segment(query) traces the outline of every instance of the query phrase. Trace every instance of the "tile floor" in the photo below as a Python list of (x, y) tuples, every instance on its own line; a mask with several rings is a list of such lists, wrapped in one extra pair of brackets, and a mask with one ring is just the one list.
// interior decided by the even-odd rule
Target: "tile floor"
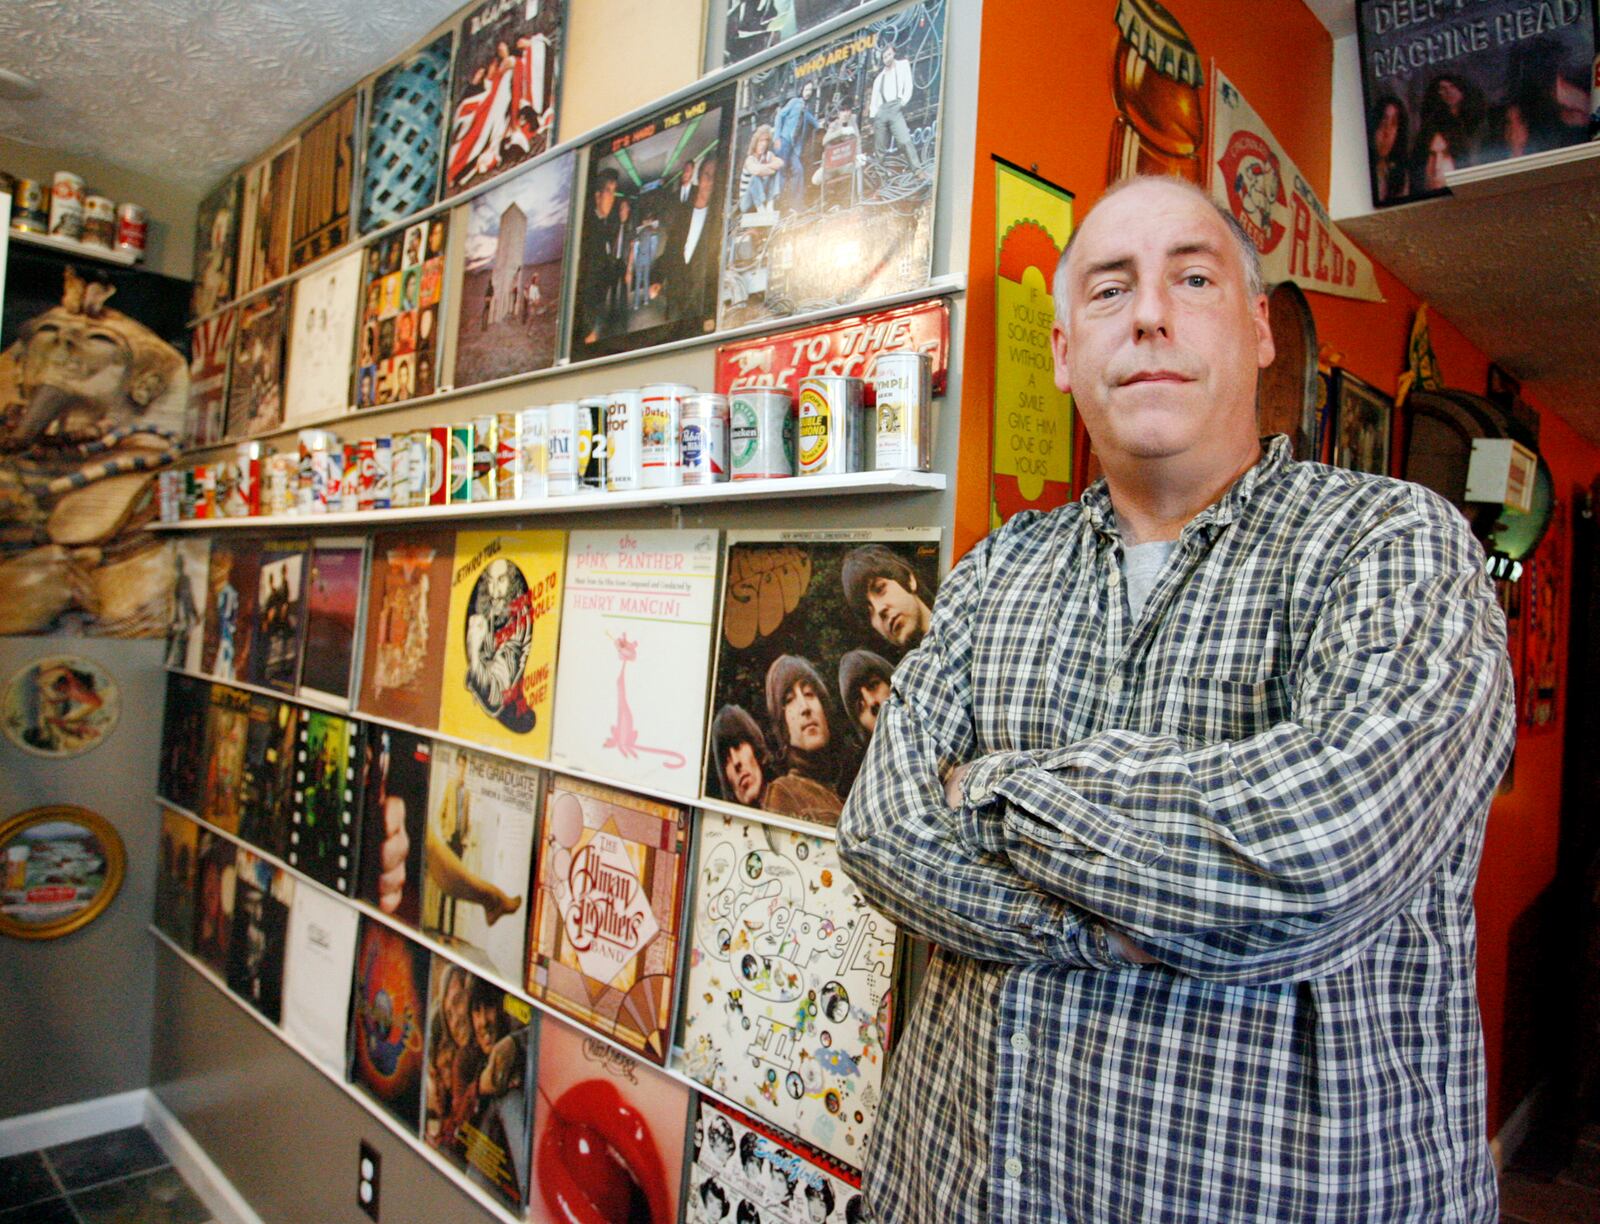
[(171, 1165), (164, 1153), (142, 1127), (134, 1127), (36, 1151), (0, 1159), (0, 1224), (206, 1224), (212, 1219), (208, 1210)]

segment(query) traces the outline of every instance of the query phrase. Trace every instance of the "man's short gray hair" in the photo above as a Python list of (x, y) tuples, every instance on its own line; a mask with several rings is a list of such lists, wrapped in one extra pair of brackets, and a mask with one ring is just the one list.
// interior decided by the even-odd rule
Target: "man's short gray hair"
[[(1260, 254), (1243, 227), (1228, 209), (1191, 181), (1171, 176), (1140, 175), (1126, 178), (1109, 188), (1100, 198), (1095, 207), (1124, 190), (1152, 181), (1170, 184), (1193, 195), (1214, 209), (1232, 236), (1239, 250), (1248, 295), (1252, 302), (1265, 292)], [(1056, 320), (1065, 328), (1070, 316), (1070, 289), (1066, 269), (1071, 249), (1081, 228), (1081, 222), (1072, 232), (1057, 263), (1052, 283), (1052, 292)]]

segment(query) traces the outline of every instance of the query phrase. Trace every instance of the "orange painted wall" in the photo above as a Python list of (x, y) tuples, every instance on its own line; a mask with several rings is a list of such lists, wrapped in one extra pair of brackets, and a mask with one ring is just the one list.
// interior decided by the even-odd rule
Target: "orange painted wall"
[[(1117, 0), (987, 0), (984, 7), (961, 418), (961, 463), (956, 488), (955, 551), (958, 557), (986, 532), (992, 416), (995, 211), (991, 154), (1022, 165), (1075, 194), (1075, 215), (1082, 218), (1104, 187), (1112, 123), (1111, 62), (1120, 34), (1113, 20)], [(1532, 1085), (1514, 1072), (1530, 1063), (1531, 1034), (1508, 1026), (1507, 986), (1512, 928), (1554, 878), (1559, 821), (1562, 722), (1519, 738), (1515, 789), (1494, 804), (1478, 888), (1479, 988), (1489, 1066), (1488, 1134), (1496, 1132)], [(1332, 42), (1312, 12), (1293, 0), (1165, 0), (1209, 67), (1213, 58), (1256, 109), (1323, 199), (1327, 199), (1331, 148)], [(1407, 332), (1419, 299), (1380, 266), (1378, 276), (1386, 301), (1377, 305), (1309, 293), (1320, 340), (1333, 346), (1354, 373), (1391, 394), (1404, 359)], [(1600, 449), (1581, 439), (1553, 413), (1545, 412), (1541, 448), (1552, 467), (1563, 514), (1574, 492), (1600, 472)], [(1481, 393), (1489, 360), (1448, 322), (1434, 313), (1431, 334), (1448, 384)]]

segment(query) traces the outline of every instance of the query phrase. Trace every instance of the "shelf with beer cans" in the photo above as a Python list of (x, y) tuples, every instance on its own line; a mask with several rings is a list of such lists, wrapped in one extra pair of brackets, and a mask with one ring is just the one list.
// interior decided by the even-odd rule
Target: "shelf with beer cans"
[(537, 499), (466, 502), (365, 511), (207, 518), (149, 524), (147, 530), (159, 532), (249, 530), (284, 528), (300, 530), (341, 526), (381, 526), (393, 523), (427, 521), (456, 522), (471, 519), (583, 514), (642, 507), (677, 507), (728, 502), (805, 498), (827, 495), (854, 495), (943, 491), (948, 481), (944, 473), (898, 469), (823, 476), (802, 476), (612, 492), (592, 491)]
[(139, 255), (131, 251), (118, 250), (51, 235), (11, 228), (8, 233), (11, 241), (45, 248), (74, 256), (127, 267), (138, 263)]

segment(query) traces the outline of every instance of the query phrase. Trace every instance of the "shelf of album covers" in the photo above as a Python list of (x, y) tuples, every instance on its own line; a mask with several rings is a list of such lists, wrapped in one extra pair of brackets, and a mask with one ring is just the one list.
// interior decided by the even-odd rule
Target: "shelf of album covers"
[[(760, 71), (764, 66), (784, 60), (809, 43), (822, 41), (838, 30), (865, 21), (900, 4), (906, 0), (866, 0), (858, 6), (746, 58), (701, 75), (677, 89), (577, 135), (561, 140), (540, 154), (417, 211), (354, 238), (278, 278), (231, 298), (225, 305), (188, 321), (191, 329), (235, 307), (285, 287), (354, 251), (400, 232), (418, 222), (453, 209), (501, 185), (510, 178), (568, 154), (584, 150), (609, 133), (681, 101), (689, 101), (709, 89)], [(264, 149), (244, 163), (248, 164), (268, 150)], [(721, 337), (745, 332), (720, 333)], [(435, 397), (408, 403), (427, 402)]]
[(154, 532), (325, 528), (419, 522), (453, 523), (465, 520), (594, 513), (633, 508), (700, 506), (729, 502), (806, 498), (829, 494), (856, 495), (943, 491), (948, 483), (943, 473), (897, 469), (830, 476), (803, 476), (652, 489), (616, 493), (592, 492), (528, 500), (458, 503), (377, 510), (324, 512), (308, 514), (237, 516), (148, 523), (146, 530)]
[[(360, 408), (348, 405), (337, 412), (314, 415), (285, 425), (184, 448), (180, 456), (198, 455), (231, 447), (241, 441), (260, 441), (294, 435), (303, 429), (334, 427), (478, 395), (607, 366), (621, 365), (677, 351), (685, 351), (810, 326), (821, 322), (941, 298), (952, 298), (965, 294), (966, 278), (963, 274), (934, 277), (925, 285), (909, 290), (719, 330), (697, 336), (576, 361), (565, 361), (546, 367), (469, 385), (443, 387), (428, 395)], [(293, 275), (304, 275), (305, 268)]]
[(282, 690), (231, 679), (225, 680), (170, 665), (164, 669), (169, 673), (228, 688), (268, 696), (287, 703), (331, 713), (356, 721), (387, 727), (490, 756), (513, 761), (553, 773), (601, 785), (684, 807), (701, 809), (755, 823), (829, 840), (837, 840), (836, 828), (707, 797), (687, 797), (680, 793), (654, 788), (631, 781), (588, 771), (549, 759), (528, 756), (422, 726), (367, 713), (348, 703), (320, 700), (312, 696), (286, 693)]
[[(546, 1002), (527, 993), (520, 983), (512, 982), (490, 968), (362, 900), (340, 893), (250, 842), (207, 821), (203, 817), (157, 796), (160, 806), (225, 839), (293, 878), (297, 890), (306, 886), (344, 904), (366, 918), (381, 923), (416, 944), (448, 960), (541, 1013), (626, 1056), (631, 1061), (674, 1080), (699, 1095), (745, 1114), (751, 1107), (728, 1097), (675, 1068), (679, 1046), (670, 1047), (665, 1065), (658, 1065), (598, 1029), (591, 1028)], [(464, 1185), (471, 1186), (459, 1171), (374, 1101), (360, 1093), (356, 1087), (333, 1073), (287, 1033), (236, 996), (214, 970), (152, 923), (146, 928), (228, 996), (231, 1000), (318, 1069), (414, 1147), (432, 1157), (436, 1166), (453, 1175)], [(521, 1223), (522, 1219), (485, 1197), (474, 1194), (476, 1200), (492, 1207), (499, 1217)], [(674, 1007), (674, 1032), (682, 1002), (681, 996)], [(763, 1123), (787, 1134), (780, 1126), (765, 1117)], [(682, 902), (688, 906), (691, 896), (686, 892)], [(806, 1140), (791, 1135), (803, 1145)]]

